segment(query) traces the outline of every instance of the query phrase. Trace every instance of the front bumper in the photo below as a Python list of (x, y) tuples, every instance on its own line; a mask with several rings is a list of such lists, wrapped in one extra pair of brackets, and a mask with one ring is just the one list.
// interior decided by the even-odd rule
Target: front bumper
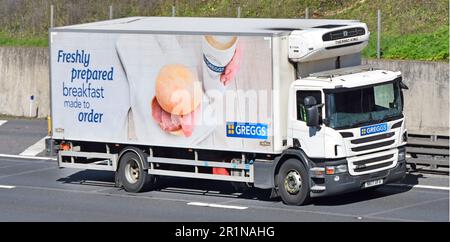
[(312, 184), (317, 185), (325, 188), (318, 190), (311, 190), (310, 197), (320, 197), (333, 195), (346, 193), (365, 189), (363, 187), (365, 182), (383, 179), (383, 184), (392, 183), (403, 179), (406, 175), (406, 160), (399, 160), (397, 164), (394, 168), (386, 170), (364, 175), (356, 176), (351, 176), (348, 172), (339, 174), (331, 175), (325, 175), (324, 178), (321, 178), (320, 184), (318, 184), (312, 180)]

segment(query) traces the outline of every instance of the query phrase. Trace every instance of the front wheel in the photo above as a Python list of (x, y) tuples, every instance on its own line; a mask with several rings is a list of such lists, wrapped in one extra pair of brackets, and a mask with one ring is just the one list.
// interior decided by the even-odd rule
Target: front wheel
[(277, 177), (277, 183), (279, 192), (282, 199), (285, 204), (294, 205), (302, 205), (307, 203), (310, 199), (310, 195), (309, 182), (307, 172), (305, 167), (302, 163), (297, 160), (293, 159), (289, 159), (282, 164)]

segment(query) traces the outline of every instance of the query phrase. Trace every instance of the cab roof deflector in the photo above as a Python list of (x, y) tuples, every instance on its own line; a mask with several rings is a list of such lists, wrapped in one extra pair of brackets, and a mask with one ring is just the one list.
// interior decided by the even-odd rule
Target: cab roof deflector
[(371, 71), (377, 69), (369, 65), (358, 65), (360, 66), (355, 66), (337, 69), (319, 72), (315, 73), (312, 73), (308, 76), (313, 77), (323, 77), (330, 78), (338, 76), (346, 75), (350, 74), (357, 73), (365, 71)]

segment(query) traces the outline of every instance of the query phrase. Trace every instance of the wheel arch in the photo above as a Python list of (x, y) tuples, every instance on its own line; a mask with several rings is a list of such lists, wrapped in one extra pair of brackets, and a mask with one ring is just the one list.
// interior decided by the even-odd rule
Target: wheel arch
[(146, 170), (150, 167), (149, 166), (147, 160), (146, 155), (142, 148), (137, 147), (133, 146), (128, 146), (124, 148), (119, 152), (118, 158), (116, 172), (117, 172), (120, 166), (121, 158), (127, 153), (131, 152), (137, 154), (141, 159), (143, 163), (143, 169)]
[(294, 148), (290, 148), (286, 150), (279, 156), (279, 158), (275, 160), (273, 167), (272, 178), (274, 187), (277, 187), (277, 176), (280, 169), (280, 168), (285, 161), (292, 158), (297, 160), (303, 164), (308, 171), (310, 166), (309, 163), (308, 158), (305, 153), (302, 149)]

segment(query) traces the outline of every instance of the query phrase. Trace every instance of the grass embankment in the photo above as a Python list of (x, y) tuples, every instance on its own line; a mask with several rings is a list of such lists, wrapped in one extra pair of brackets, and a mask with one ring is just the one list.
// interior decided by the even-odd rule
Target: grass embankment
[(10, 36), (10, 35), (3, 32), (0, 32), (0, 46), (13, 46), (34, 47), (44, 47), (48, 46), (48, 38), (46, 37), (38, 37), (34, 36), (22, 37)]
[[(443, 26), (436, 31), (431, 33), (410, 34), (400, 35), (390, 35), (382, 36), (381, 41), (381, 50), (382, 58), (389, 59), (401, 59), (405, 60), (407, 59), (431, 61), (440, 61), (449, 59), (449, 27)], [(372, 35), (368, 47), (364, 49), (363, 56), (371, 58), (376, 58), (376, 33), (372, 33)]]
[(272, 18), (303, 18), (307, 6), (310, 18), (345, 19), (358, 19), (368, 24), (371, 35), (369, 46), (363, 52), (364, 57), (375, 58), (376, 54), (377, 9), (381, 9), (382, 21), (381, 42), (382, 58), (445, 61), (449, 61), (449, 5), (448, 0), (305, 0), (178, 0), (171, 1), (161, 0), (142, 1), (138, 0), (43, 0), (29, 1), (25, 0), (5, 1), (0, 1), (0, 34), (0, 46), (48, 46), (47, 35), (50, 3), (55, 5), (55, 22), (57, 26), (81, 23), (107, 19), (110, 4), (114, 5), (114, 17), (139, 16), (170, 16), (172, 12), (172, 5), (176, 5), (176, 16), (237, 17), (237, 7), (241, 6), (241, 17)]

